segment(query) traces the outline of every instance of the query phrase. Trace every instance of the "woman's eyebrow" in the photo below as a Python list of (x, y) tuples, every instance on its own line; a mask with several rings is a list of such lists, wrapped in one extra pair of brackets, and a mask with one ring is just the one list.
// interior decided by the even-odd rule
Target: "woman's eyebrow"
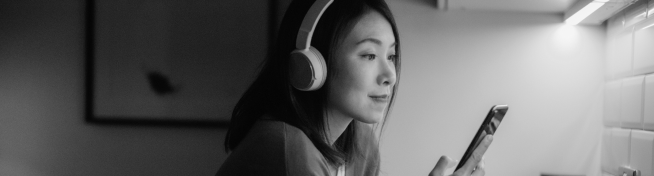
[(382, 43), (380, 40), (373, 38), (366, 38), (356, 43), (356, 45), (359, 45), (366, 42), (370, 42), (381, 46), (381, 42)]
[[(366, 38), (356, 43), (356, 45), (358, 45), (366, 42), (370, 42), (375, 44), (381, 46), (382, 44), (381, 40), (374, 38)], [(391, 44), (390, 47), (394, 47), (396, 44), (396, 42), (395, 42)]]

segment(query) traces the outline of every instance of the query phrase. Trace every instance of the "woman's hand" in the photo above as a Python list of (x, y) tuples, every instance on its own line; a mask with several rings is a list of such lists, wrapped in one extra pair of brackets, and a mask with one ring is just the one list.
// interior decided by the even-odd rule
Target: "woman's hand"
[[(483, 156), (492, 141), (492, 135), (487, 135), (479, 145), (474, 151), (472, 155), (464, 165), (460, 169), (455, 171), (451, 176), (481, 176), (485, 175)], [(456, 166), (458, 162), (453, 160), (446, 156), (442, 156), (437, 163), (433, 170), (429, 174), (429, 176), (444, 176), (446, 169)]]

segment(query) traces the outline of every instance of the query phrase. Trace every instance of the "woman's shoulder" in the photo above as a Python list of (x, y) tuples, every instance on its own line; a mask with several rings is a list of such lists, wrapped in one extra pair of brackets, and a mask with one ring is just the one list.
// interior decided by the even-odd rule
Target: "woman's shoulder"
[(235, 148), (222, 166), (217, 175), (256, 175), (260, 174), (269, 175), (329, 175), (329, 165), (326, 160), (305, 134), (300, 129), (281, 121), (269, 120), (260, 120), (255, 123), (241, 143)]

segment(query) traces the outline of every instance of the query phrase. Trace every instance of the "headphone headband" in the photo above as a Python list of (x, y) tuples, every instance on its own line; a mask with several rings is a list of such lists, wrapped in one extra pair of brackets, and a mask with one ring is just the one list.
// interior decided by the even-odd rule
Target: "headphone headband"
[(299, 49), (305, 50), (309, 48), (314, 30), (317, 24), (317, 23), (321, 16), (327, 8), (334, 0), (316, 0), (310, 8), (303, 20), (296, 39), (296, 48)]

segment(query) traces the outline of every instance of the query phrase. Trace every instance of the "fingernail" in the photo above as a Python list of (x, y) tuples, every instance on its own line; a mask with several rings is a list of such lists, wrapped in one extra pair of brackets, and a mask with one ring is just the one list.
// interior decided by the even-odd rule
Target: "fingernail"
[(493, 135), (489, 135), (487, 136), (488, 140), (493, 140)]

